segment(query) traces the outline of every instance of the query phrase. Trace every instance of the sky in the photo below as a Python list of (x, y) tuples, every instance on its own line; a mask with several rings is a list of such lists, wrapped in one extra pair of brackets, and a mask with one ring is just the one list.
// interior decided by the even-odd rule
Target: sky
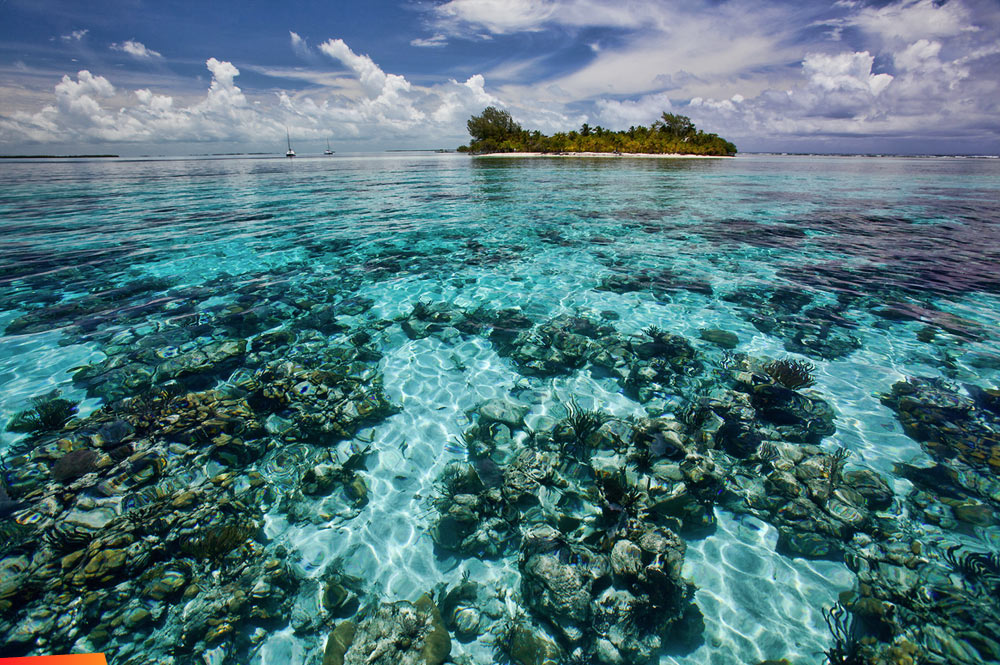
[(287, 133), (299, 154), (322, 152), (328, 140), (337, 152), (453, 148), (468, 141), (466, 120), (490, 105), (506, 108), (523, 127), (548, 132), (573, 130), (585, 122), (616, 130), (653, 122), (665, 111), (689, 116), (699, 128), (732, 140), (741, 151), (943, 154), (998, 154), (1000, 149), (1000, 5), (996, 0), (899, 0), (894, 2), (790, 0), (333, 0), (97, 0), (0, 0), (0, 154), (96, 153), (181, 155), (226, 152), (283, 152)]

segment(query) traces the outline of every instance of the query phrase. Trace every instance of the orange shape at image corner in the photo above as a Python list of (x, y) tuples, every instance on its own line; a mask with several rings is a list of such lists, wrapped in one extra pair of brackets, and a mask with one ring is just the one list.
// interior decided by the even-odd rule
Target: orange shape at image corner
[(96, 653), (92, 654), (63, 655), (26, 657), (0, 658), (0, 665), (108, 665), (106, 658), (104, 654)]

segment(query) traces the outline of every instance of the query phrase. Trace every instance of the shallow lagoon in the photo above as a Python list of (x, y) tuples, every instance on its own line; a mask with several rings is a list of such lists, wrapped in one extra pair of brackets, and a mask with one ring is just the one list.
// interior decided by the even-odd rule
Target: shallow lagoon
[[(835, 643), (823, 612), (840, 601), (853, 612), (883, 663), (917, 654), (928, 662), (976, 662), (1000, 657), (991, 649), (998, 542), (997, 321), (1000, 317), (1000, 164), (995, 160), (743, 156), (730, 160), (471, 159), (450, 154), (9, 164), (0, 176), (0, 326), (1, 420), (36, 420), (2, 436), (9, 503), (0, 573), (3, 642), (11, 654), (104, 650), (118, 662), (320, 663), (333, 626), (356, 622), (355, 652), (379, 623), (395, 626), (378, 604), (410, 600), (427, 631), (448, 629), (452, 662), (482, 663), (546, 652), (554, 661), (695, 663), (822, 662)], [(617, 642), (652, 638), (619, 603), (624, 592), (672, 630), (654, 647), (630, 651)], [(769, 360), (810, 361), (813, 385), (785, 387), (767, 369)], [(40, 424), (45, 394), (76, 404), (76, 411)], [(634, 544), (675, 532), (684, 539), (657, 555)], [(640, 569), (627, 570), (625, 552), (642, 549)], [(562, 599), (551, 582), (560, 574), (573, 580)], [(787, 518), (799, 498), (817, 514)], [(883, 478), (891, 503), (872, 488), (874, 473)], [(588, 413), (599, 426), (582, 433)]]

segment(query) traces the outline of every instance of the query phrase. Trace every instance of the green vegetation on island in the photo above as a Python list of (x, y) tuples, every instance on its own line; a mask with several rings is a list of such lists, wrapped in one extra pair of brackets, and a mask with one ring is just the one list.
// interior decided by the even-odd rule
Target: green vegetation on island
[(534, 153), (572, 153), (581, 152), (614, 153), (680, 154), (730, 156), (738, 152), (735, 145), (713, 133), (706, 133), (697, 129), (688, 117), (664, 112), (650, 127), (633, 126), (623, 131), (615, 131), (583, 124), (579, 131), (558, 132), (551, 136), (523, 129), (508, 112), (492, 106), (485, 109), (481, 115), (474, 116), (466, 123), (472, 139), (468, 146), (459, 146), (458, 151), (476, 154), (529, 152)]

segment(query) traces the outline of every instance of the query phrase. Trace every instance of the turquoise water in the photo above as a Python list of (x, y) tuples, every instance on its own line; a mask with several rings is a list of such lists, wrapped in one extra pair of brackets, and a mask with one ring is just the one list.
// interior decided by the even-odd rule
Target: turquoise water
[[(823, 611), (842, 601), (881, 656), (916, 653), (928, 663), (1000, 660), (995, 638), (1000, 462), (1000, 347), (1000, 160), (743, 156), (730, 160), (495, 159), (405, 154), (314, 159), (214, 159), (7, 163), (0, 175), (0, 423), (22, 423), (2, 433), (6, 504), (0, 504), (0, 643), (10, 655), (106, 650), (113, 663), (321, 663), (331, 629), (350, 620), (360, 627), (346, 662), (379, 620), (379, 604), (433, 597), (450, 637), (449, 663), (515, 662), (822, 663), (836, 643)], [(623, 573), (622, 553), (651, 533), (680, 533), (684, 551), (668, 584), (646, 571)], [(783, 359), (809, 362), (812, 385), (782, 386), (766, 363)], [(623, 593), (670, 629), (650, 647), (624, 647), (655, 634), (622, 608)], [(892, 501), (879, 503), (857, 474), (864, 470), (882, 477)], [(446, 483), (448, 469), (474, 469), (476, 491)], [(886, 398), (896, 384), (916, 387), (916, 405)], [(832, 500), (837, 450), (845, 450), (841, 499)], [(45, 421), (44, 396), (75, 405)], [(472, 517), (444, 518), (463, 498), (476, 501)], [(591, 411), (601, 427), (585, 436), (574, 418)], [(533, 549), (543, 525), (562, 534), (539, 550)], [(524, 452), (539, 455), (525, 481), (517, 460)], [(786, 518), (797, 500), (816, 516)], [(613, 494), (618, 485), (639, 495), (634, 504)], [(469, 532), (489, 534), (476, 545), (459, 543)], [(656, 600), (669, 584), (685, 599)], [(942, 379), (929, 388), (907, 377)], [(683, 447), (662, 444), (676, 430)], [(449, 594), (471, 580), (475, 592)], [(934, 587), (930, 602), (912, 590)]]

